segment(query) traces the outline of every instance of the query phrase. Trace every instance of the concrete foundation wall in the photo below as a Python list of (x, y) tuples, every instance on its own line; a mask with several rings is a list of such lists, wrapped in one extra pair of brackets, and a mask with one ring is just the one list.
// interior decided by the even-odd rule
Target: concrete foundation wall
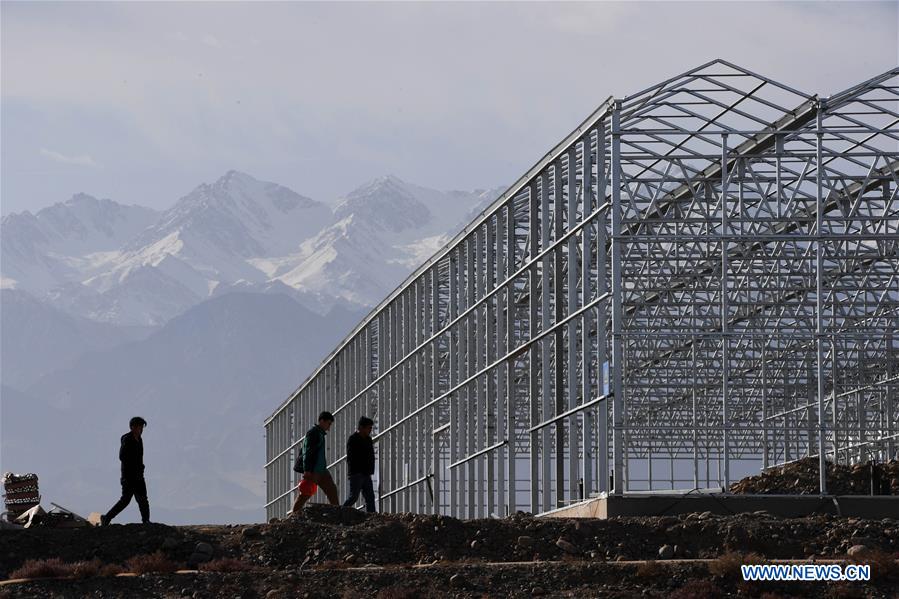
[(752, 512), (763, 510), (780, 517), (802, 517), (817, 514), (826, 514), (874, 519), (899, 518), (899, 497), (889, 496), (794, 496), (772, 495), (662, 495), (654, 494), (599, 497), (545, 513), (543, 517), (574, 518), (608, 518), (616, 516), (649, 516), (672, 515), (701, 512), (710, 512), (721, 515)]

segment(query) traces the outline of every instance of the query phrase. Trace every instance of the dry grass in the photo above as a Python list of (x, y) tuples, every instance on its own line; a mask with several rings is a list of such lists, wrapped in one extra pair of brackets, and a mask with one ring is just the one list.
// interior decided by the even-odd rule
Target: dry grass
[(32, 560), (28, 560), (21, 566), (10, 573), (9, 579), (26, 578), (55, 578), (72, 576), (73, 571), (73, 566), (62, 562), (59, 558), (49, 558), (51, 559)]
[(124, 572), (124, 569), (120, 566), (116, 564), (105, 564), (100, 570), (98, 576), (103, 577), (110, 577), (115, 576)]
[(114, 576), (124, 571), (120, 566), (113, 564), (105, 564), (98, 558), (88, 561), (82, 561), (71, 563), (64, 563), (58, 558), (39, 560), (28, 560), (22, 566), (11, 573), (9, 578), (51, 578), (70, 577), (79, 579)]
[(177, 570), (178, 566), (173, 562), (160, 550), (152, 554), (146, 554), (134, 556), (126, 561), (125, 566), (126, 570), (137, 574), (154, 573), (170, 573)]
[(849, 559), (853, 564), (866, 564), (871, 566), (871, 582), (876, 583), (899, 580), (899, 562), (897, 562), (898, 554), (892, 554), (879, 549), (867, 551)]
[(200, 565), (199, 569), (204, 571), (225, 573), (228, 572), (234, 572), (247, 571), (252, 569), (251, 565), (237, 558), (223, 557)]
[(668, 599), (718, 599), (724, 596), (721, 589), (713, 583), (707, 580), (692, 580), (670, 594)]
[(715, 576), (722, 578), (737, 578), (742, 579), (740, 565), (746, 565), (764, 563), (764, 559), (759, 555), (752, 553), (745, 554), (737, 552), (728, 552), (723, 554), (717, 559), (711, 562), (708, 567), (710, 573)]
[(72, 576), (77, 579), (91, 578), (99, 576), (104, 564), (97, 558), (90, 561), (83, 561), (72, 563)]

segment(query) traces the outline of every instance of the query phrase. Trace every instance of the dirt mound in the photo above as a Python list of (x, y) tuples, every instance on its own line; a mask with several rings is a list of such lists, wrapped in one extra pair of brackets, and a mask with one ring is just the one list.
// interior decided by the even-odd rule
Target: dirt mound
[[(826, 481), (828, 493), (836, 495), (864, 495), (875, 494), (884, 494), (899, 495), (899, 461), (895, 460), (874, 465), (858, 464), (850, 466), (826, 462)], [(731, 485), (730, 492), (741, 494), (819, 494), (819, 464), (817, 458), (806, 458), (801, 460), (767, 470), (756, 476), (748, 477)]]
[[(91, 577), (75, 581), (45, 581), (4, 587), (9, 596), (36, 597), (135, 596), (178, 597), (295, 597), (395, 597), (572, 596), (667, 597), (688, 586), (685, 596), (692, 596), (688, 585), (715, 578), (698, 560), (715, 559), (728, 552), (753, 553), (766, 559), (845, 558), (850, 547), (861, 545), (885, 555), (899, 555), (899, 519), (870, 520), (826, 516), (782, 520), (764, 512), (721, 517), (709, 513), (656, 517), (622, 517), (603, 520), (536, 518), (522, 512), (505, 519), (464, 521), (444, 516), (401, 514), (368, 514), (351, 509), (311, 505), (303, 519), (237, 526), (114, 525), (104, 528), (0, 531), (0, 580), (29, 560), (59, 559), (63, 563), (91, 561), (128, 570), (128, 564), (145, 564), (144, 574), (131, 578)], [(173, 574), (152, 570), (152, 564), (165, 562), (179, 568), (201, 568), (199, 573)], [(659, 560), (665, 567), (626, 565), (632, 560)], [(733, 583), (718, 582), (721, 597), (736, 592)], [(863, 596), (889, 596), (873, 591)]]

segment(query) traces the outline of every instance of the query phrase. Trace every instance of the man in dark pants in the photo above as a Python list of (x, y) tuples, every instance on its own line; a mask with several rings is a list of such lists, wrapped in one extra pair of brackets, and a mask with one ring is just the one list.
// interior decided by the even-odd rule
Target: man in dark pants
[(347, 457), (350, 491), (349, 496), (343, 506), (354, 506), (361, 490), (366, 506), (366, 511), (372, 513), (376, 512), (372, 480), (372, 476), (374, 472), (375, 460), (373, 445), (371, 434), (373, 427), (373, 421), (365, 416), (359, 419), (357, 431), (350, 436), (347, 442)]
[(121, 462), (121, 478), (122, 494), (120, 499), (105, 515), (101, 516), (101, 526), (107, 526), (130, 502), (132, 497), (135, 498), (139, 507), (143, 523), (150, 523), (150, 514), (144, 475), (142, 432), (147, 423), (142, 417), (133, 417), (129, 422), (130, 432), (122, 436), (119, 454), (119, 458)]
[[(320, 487), (331, 505), (339, 505), (339, 498), (337, 488), (327, 469), (327, 461), (325, 453), (325, 437), (334, 421), (334, 417), (329, 411), (322, 411), (319, 416), (317, 424), (307, 431), (305, 436), (301, 455), (294, 467), (295, 471), (303, 471), (303, 479), (310, 480)], [(291, 511), (291, 517), (301, 517), (303, 506), (311, 497), (300, 493), (298, 487), (298, 493)]]

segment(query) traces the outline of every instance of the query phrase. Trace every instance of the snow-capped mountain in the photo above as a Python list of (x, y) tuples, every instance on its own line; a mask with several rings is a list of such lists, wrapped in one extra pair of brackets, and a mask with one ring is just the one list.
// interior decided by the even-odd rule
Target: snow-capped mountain
[(145, 231), (125, 247), (125, 252), (138, 253), (174, 236), (188, 246), (195, 242), (201, 242), (225, 256), (244, 258), (282, 255), (296, 249), (301, 241), (314, 234), (332, 220), (331, 212), (325, 204), (313, 200), (275, 183), (260, 181), (244, 173), (231, 170), (212, 184), (202, 184), (180, 200), (160, 217), (157, 223)]
[[(161, 323), (209, 296), (218, 285), (238, 282), (265, 283), (266, 277), (248, 259), (280, 255), (298, 247), (302, 240), (318, 231), (332, 219), (331, 211), (324, 205), (274, 183), (259, 181), (248, 175), (230, 170), (214, 183), (201, 185), (180, 200), (151, 226), (125, 246), (112, 268), (84, 281), (84, 285), (110, 299), (106, 311), (118, 318), (130, 318), (145, 323)], [(121, 294), (122, 287), (131, 288), (132, 292)], [(133, 300), (136, 296), (144, 299), (139, 304)]]
[[(463, 224), (462, 219), (496, 197), (500, 190), (443, 192), (407, 183), (393, 176), (380, 177), (353, 190), (330, 207), (277, 184), (256, 179), (242, 172), (230, 171), (213, 183), (200, 185), (165, 212), (141, 211), (116, 230), (114, 226), (126, 209), (108, 200), (98, 201), (82, 195), (34, 215), (27, 213), (4, 218), (3, 276), (8, 285), (24, 289), (72, 314), (109, 323), (145, 326), (158, 326), (207, 298), (232, 290), (267, 292), (275, 283), (292, 288), (292, 297), (314, 311), (325, 314), (336, 301), (353, 308), (370, 308), (390, 293), (405, 276), (440, 247)], [(98, 215), (89, 211), (90, 206), (103, 206)]]
[(441, 192), (405, 183), (392, 175), (374, 180), (349, 194), (337, 204), (334, 211), (338, 221), (304, 243), (297, 254), (278, 260), (256, 263), (271, 277), (291, 287), (320, 293), (325, 292), (355, 304), (372, 307), (385, 297), (417, 266), (438, 250), (461, 226), (455, 227), (462, 217), (476, 207), (482, 207), (499, 195), (500, 189), (470, 192)]
[(159, 212), (144, 207), (123, 205), (108, 199), (100, 200), (80, 192), (67, 201), (43, 209), (34, 214), (27, 211), (6, 216), (0, 224), (0, 255), (2, 259), (2, 286), (22, 289), (39, 293), (70, 281), (78, 280), (84, 273), (114, 257), (114, 253), (158, 219)]

